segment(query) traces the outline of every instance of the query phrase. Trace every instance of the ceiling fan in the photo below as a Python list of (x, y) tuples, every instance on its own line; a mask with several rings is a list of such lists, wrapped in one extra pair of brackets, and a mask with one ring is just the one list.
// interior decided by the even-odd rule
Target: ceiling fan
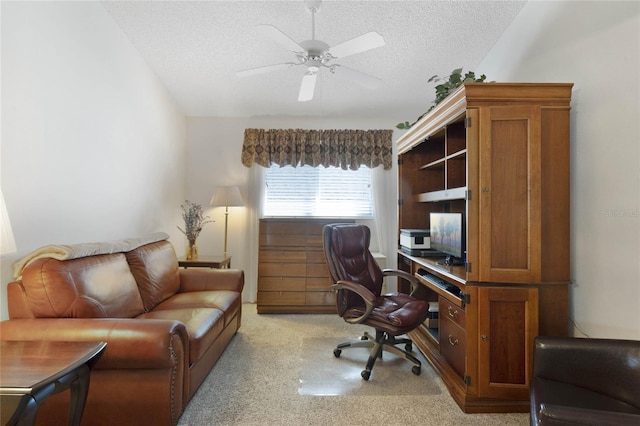
[(301, 83), (298, 101), (308, 101), (313, 99), (318, 72), (322, 68), (328, 68), (330, 72), (338, 76), (349, 80), (370, 89), (376, 89), (382, 80), (345, 66), (332, 62), (338, 59), (373, 49), (386, 45), (383, 37), (376, 32), (372, 31), (331, 47), (327, 43), (315, 39), (315, 14), (319, 9), (321, 0), (305, 1), (304, 2), (312, 15), (312, 38), (298, 43), (292, 39), (273, 25), (258, 25), (257, 29), (264, 35), (269, 37), (295, 54), (296, 61), (283, 63), (239, 71), (235, 74), (240, 77), (245, 77), (297, 66), (304, 66), (306, 70)]

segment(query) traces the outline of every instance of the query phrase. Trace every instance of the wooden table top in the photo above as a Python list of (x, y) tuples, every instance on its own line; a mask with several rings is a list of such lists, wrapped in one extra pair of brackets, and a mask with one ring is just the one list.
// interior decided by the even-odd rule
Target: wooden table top
[(40, 387), (56, 380), (86, 363), (105, 349), (107, 343), (101, 342), (57, 342), (35, 341), (0, 341), (0, 394), (27, 394)]
[(200, 255), (197, 259), (193, 260), (186, 260), (185, 257), (179, 257), (178, 260), (179, 266), (202, 267), (210, 267), (217, 268), (215, 267), (225, 266), (230, 264), (231, 256), (219, 255)]

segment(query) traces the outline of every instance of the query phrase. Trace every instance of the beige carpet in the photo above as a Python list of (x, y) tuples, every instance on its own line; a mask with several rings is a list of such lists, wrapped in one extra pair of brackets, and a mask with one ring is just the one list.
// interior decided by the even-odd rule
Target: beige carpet
[[(464, 414), (454, 402), (439, 377), (423, 357), (422, 375), (412, 375), (410, 365), (388, 353), (380, 364), (376, 363), (370, 381), (360, 379), (360, 372), (366, 362), (367, 351), (361, 348), (345, 350), (339, 359), (332, 356), (335, 344), (359, 337), (368, 328), (346, 324), (336, 315), (257, 315), (255, 305), (245, 303), (241, 328), (190, 403), (180, 419), (179, 425), (308, 425), (371, 424), (403, 425), (529, 425), (528, 414)], [(340, 386), (332, 386), (332, 382), (340, 380)]]

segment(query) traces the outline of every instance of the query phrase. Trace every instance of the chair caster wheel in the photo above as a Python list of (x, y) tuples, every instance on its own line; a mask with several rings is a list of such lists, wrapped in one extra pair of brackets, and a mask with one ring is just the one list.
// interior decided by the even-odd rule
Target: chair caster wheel
[(336, 358), (340, 357), (342, 351), (338, 349), (334, 349), (333, 353)]
[(419, 376), (421, 373), (421, 367), (419, 366), (413, 366), (412, 369), (412, 373), (417, 376)]
[(412, 352), (412, 345), (411, 343), (407, 343), (405, 346), (405, 350), (408, 352)]
[(369, 380), (370, 376), (370, 371), (364, 370), (361, 373), (361, 377), (365, 380)]

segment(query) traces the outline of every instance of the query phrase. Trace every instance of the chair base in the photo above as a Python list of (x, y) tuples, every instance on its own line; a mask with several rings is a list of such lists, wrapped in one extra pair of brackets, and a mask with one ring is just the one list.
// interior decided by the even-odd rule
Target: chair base
[[(412, 371), (414, 375), (420, 375), (421, 371), (421, 362), (414, 356), (410, 353), (413, 344), (411, 340), (406, 338), (398, 338), (395, 336), (389, 336), (387, 332), (377, 331), (375, 338), (367, 332), (361, 337), (361, 341), (340, 343), (333, 351), (335, 357), (339, 357), (343, 349), (356, 348), (371, 348), (370, 355), (365, 369), (361, 373), (362, 379), (368, 380), (374, 365), (377, 359), (382, 357), (383, 350), (392, 353), (410, 362), (413, 364)], [(405, 350), (401, 349), (395, 345), (405, 344)]]

